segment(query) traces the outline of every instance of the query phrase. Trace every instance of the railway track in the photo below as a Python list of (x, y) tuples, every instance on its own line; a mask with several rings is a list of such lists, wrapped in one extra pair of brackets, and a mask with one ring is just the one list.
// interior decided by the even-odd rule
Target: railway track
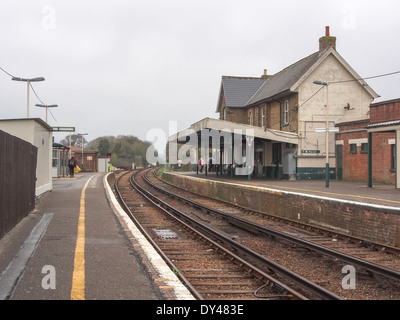
[[(165, 194), (170, 198), (174, 197), (209, 215), (219, 216), (230, 224), (237, 226), (255, 234), (263, 234), (286, 243), (288, 250), (305, 250), (302, 255), (307, 255), (311, 251), (325, 257), (319, 260), (326, 260), (325, 265), (316, 261), (309, 267), (316, 270), (315, 265), (319, 266), (324, 265), (321, 271), (326, 274), (331, 265), (336, 264), (339, 269), (339, 273), (354, 267), (357, 267), (357, 290), (343, 290), (343, 276), (333, 281), (338, 285), (336, 291), (348, 299), (399, 299), (400, 279), (400, 248), (391, 247), (384, 244), (374, 243), (357, 238), (339, 234), (325, 229), (247, 209), (212, 199), (207, 199), (203, 197), (170, 185), (157, 178), (158, 184), (162, 184), (163, 188), (153, 183), (152, 187)], [(317, 276), (315, 281), (322, 284), (327, 283), (328, 287), (332, 287), (328, 280), (323, 276), (319, 280)], [(261, 241), (254, 241), (260, 247), (266, 245)], [(296, 264), (308, 263), (309, 257)], [(269, 254), (268, 250), (258, 250), (262, 253)], [(154, 180), (154, 176), (150, 175), (148, 180)], [(241, 242), (247, 245), (249, 241), (245, 240)], [(172, 192), (167, 192), (166, 188), (170, 188)], [(201, 205), (204, 201), (207, 205)], [(293, 255), (292, 251), (289, 256)]]
[[(258, 234), (262, 234), (288, 241), (294, 244), (313, 251), (339, 259), (347, 263), (358, 266), (372, 273), (379, 274), (397, 281), (400, 281), (400, 248), (393, 247), (379, 243), (375, 243), (351, 236), (338, 233), (322, 228), (258, 212), (253, 211), (235, 206), (236, 211), (232, 210), (228, 213), (211, 207), (209, 203), (206, 205), (201, 203), (202, 197), (197, 196), (192, 193), (190, 198), (179, 195), (175, 192), (169, 191), (146, 178), (148, 183), (154, 188), (170, 197), (178, 199), (210, 214), (216, 215), (225, 219), (231, 224), (235, 225), (251, 232)], [(278, 221), (285, 227), (289, 226), (296, 229), (289, 230), (284, 228), (277, 228), (276, 223)], [(261, 219), (254, 219), (255, 215), (263, 217)], [(167, 184), (161, 180), (156, 179), (162, 183)], [(215, 199), (212, 199), (212, 203), (216, 203)], [(152, 176), (156, 176), (154, 170)], [(196, 201), (190, 199), (196, 197)]]
[(338, 296), (297, 274), (271, 261), (227, 236), (216, 229), (196, 220), (170, 205), (146, 189), (143, 185), (149, 182), (143, 175), (143, 170), (118, 176), (115, 183), (115, 189), (122, 204), (127, 212), (149, 240), (155, 247), (182, 281), (186, 284), (197, 299), (340, 299)]

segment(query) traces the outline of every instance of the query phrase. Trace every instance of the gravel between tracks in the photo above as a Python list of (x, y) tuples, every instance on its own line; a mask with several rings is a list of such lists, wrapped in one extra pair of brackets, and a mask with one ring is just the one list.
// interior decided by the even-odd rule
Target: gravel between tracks
[[(348, 271), (341, 271), (347, 265), (342, 261), (316, 253), (309, 252), (308, 250), (266, 237), (256, 236), (240, 230), (233, 231), (234, 227), (221, 223), (221, 219), (213, 219), (211, 215), (207, 215), (201, 212), (197, 212), (192, 208), (185, 211), (192, 212), (194, 216), (200, 217), (203, 220), (207, 220), (209, 224), (231, 235), (239, 242), (251, 248), (255, 251), (284, 266), (296, 272), (330, 290), (345, 299), (362, 300), (396, 300), (400, 299), (400, 283), (397, 281), (390, 280), (378, 275), (373, 275), (366, 271), (356, 267), (355, 270), (355, 288), (345, 289), (350, 283)], [(190, 198), (197, 198), (193, 201), (198, 201), (199, 197), (181, 189), (169, 185), (160, 181), (148, 174), (151, 181), (174, 193)], [(220, 202), (216, 203), (209, 199), (205, 199), (201, 202), (210, 203), (212, 207), (218, 207), (218, 210), (226, 212), (233, 212), (232, 207), (224, 204)], [(184, 204), (178, 204), (173, 200), (167, 200), (184, 210)], [(287, 233), (298, 232), (291, 227), (287, 227)], [(285, 227), (279, 223), (280, 230)], [(252, 217), (257, 221), (261, 217)]]

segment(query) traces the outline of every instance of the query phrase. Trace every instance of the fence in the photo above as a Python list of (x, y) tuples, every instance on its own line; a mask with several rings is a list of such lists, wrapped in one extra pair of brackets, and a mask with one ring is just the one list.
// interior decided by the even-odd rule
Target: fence
[(31, 144), (25, 141), (0, 130), (0, 239), (31, 211), (35, 208), (35, 190), (36, 176), (37, 154), (37, 148)]

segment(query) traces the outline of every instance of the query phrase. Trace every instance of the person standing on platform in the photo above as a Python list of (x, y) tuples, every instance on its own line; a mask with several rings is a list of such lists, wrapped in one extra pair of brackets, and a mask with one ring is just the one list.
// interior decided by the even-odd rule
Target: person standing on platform
[(203, 164), (204, 161), (202, 157), (201, 157), (199, 161), (200, 171), (202, 174), (204, 163)]
[(73, 178), (74, 176), (74, 170), (77, 164), (77, 163), (73, 156), (72, 156), (70, 160), (69, 158), (68, 164), (70, 172), (70, 177)]

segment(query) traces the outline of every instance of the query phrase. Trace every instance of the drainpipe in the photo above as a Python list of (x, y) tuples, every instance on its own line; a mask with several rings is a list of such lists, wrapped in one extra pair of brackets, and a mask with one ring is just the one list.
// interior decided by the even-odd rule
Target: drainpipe
[(368, 135), (368, 187), (371, 188), (372, 188), (372, 132), (369, 132)]
[(400, 189), (400, 129), (397, 129), (395, 135), (396, 133), (395, 140), (395, 152), (396, 150), (395, 159), (395, 172), (396, 176), (395, 183), (395, 187), (396, 189)]

